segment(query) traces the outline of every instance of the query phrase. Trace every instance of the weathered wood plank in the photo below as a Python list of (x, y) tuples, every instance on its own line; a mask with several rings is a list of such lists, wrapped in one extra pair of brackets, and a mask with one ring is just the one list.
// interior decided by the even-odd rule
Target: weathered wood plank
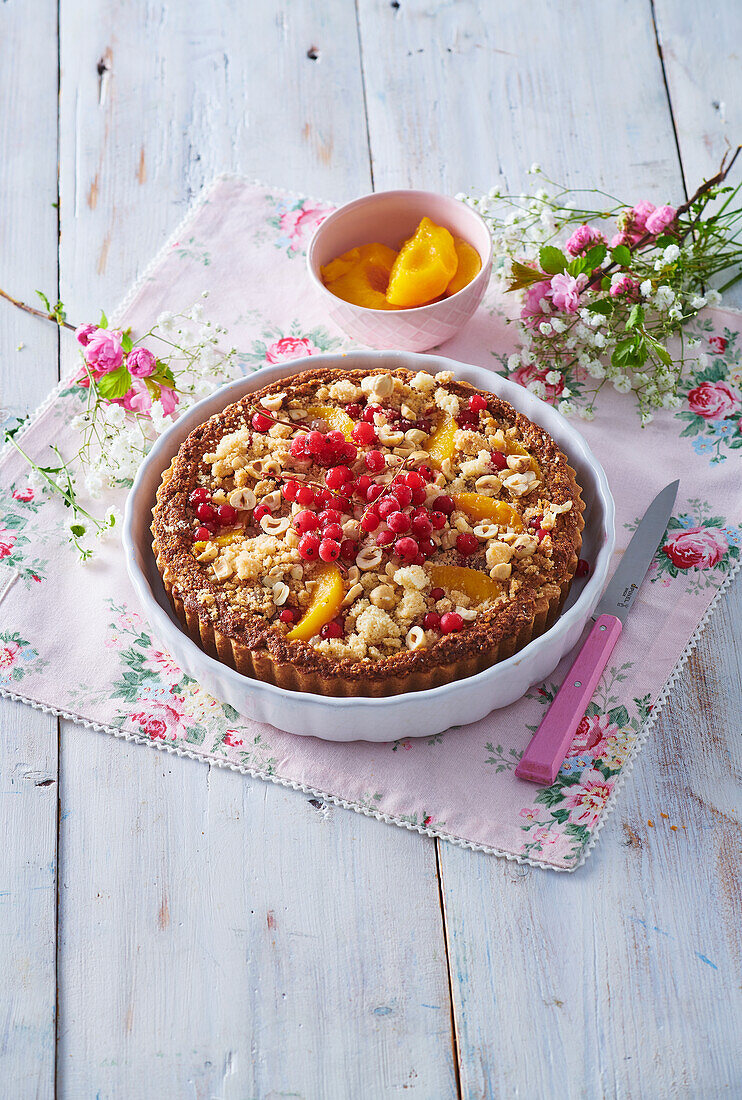
[[(446, 1097), (455, 1093), (447, 980), (433, 845), (339, 810), (317, 808), (300, 795), (67, 726), (62, 739), (63, 860), (60, 895), (60, 1095), (240, 1097), (276, 1095), (382, 1097), (404, 1089), (413, 1095)], [(320, 5), (218, 5), (89, 4), (62, 10), (62, 285), (75, 316), (83, 317), (116, 300), (180, 217), (187, 201), (213, 173), (227, 167), (291, 187), (339, 197), (370, 188), (354, 10), (338, 0)], [(96, 63), (101, 57), (107, 66), (99, 84)]]
[[(0, 1077), (3, 1093), (15, 1097), (52, 1097), (54, 1090), (56, 987), (57, 721), (53, 718), (0, 699), (0, 834), (4, 839), (0, 873)], [(0, 62), (2, 105), (0, 112), (0, 286), (31, 301), (38, 287), (53, 296), (57, 285), (57, 217), (56, 213), (57, 89), (56, 2), (42, 0), (36, 9), (33, 34), (23, 5), (5, 4), (0, 9)], [(55, 329), (0, 302), (0, 419), (30, 412), (57, 380), (57, 337)], [(0, 592), (10, 577), (8, 569), (0, 571)]]
[[(441, 844), (440, 853), (464, 1097), (709, 1095), (734, 1086), (742, 1072), (730, 1030), (729, 1004), (739, 1004), (733, 977), (739, 958), (739, 890), (734, 870), (740, 829), (734, 815), (733, 714), (739, 711), (738, 689), (726, 704), (723, 685), (740, 681), (734, 646), (720, 659), (724, 637), (709, 633), (639, 763), (594, 856), (572, 879), (507, 864)], [(634, 1), (612, 8), (576, 3), (568, 21), (554, 4), (531, 4), (525, 27), (522, 5), (451, 5), (437, 10), (413, 0), (390, 6), (360, 1), (361, 35), (376, 186), (424, 186), (455, 191), (471, 185), (485, 189), (502, 176), (513, 191), (526, 183), (525, 168), (536, 159), (553, 178), (662, 202), (683, 192), (649, 6)], [(716, 622), (742, 622), (739, 585)], [(617, 21), (631, 52), (614, 49)], [(703, 681), (710, 686), (701, 711), (694, 692)], [(736, 102), (735, 87), (729, 85), (719, 97)], [(702, 736), (711, 718), (715, 737)]]

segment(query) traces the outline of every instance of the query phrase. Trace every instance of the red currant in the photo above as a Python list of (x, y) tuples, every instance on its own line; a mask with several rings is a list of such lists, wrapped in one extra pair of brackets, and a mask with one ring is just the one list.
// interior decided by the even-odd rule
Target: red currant
[(338, 523), (330, 523), (323, 527), (323, 534), (324, 538), (340, 541), (343, 539), (343, 531), (341, 525)]
[(345, 411), (348, 416), (357, 421), (362, 416), (363, 410), (360, 404), (356, 403), (350, 403), (345, 406)]
[(217, 507), (217, 517), (220, 525), (229, 525), (234, 523), (237, 517), (237, 510), (228, 504), (223, 504)]
[(291, 624), (295, 621), (295, 614), (293, 610), (288, 608), (286, 608), (281, 611), (279, 616), (279, 620), (284, 623)]
[(456, 551), (463, 556), (470, 556), (476, 553), (479, 548), (479, 540), (472, 534), (463, 532), (458, 535), (456, 542)]
[(334, 429), (327, 433), (326, 440), (333, 448), (341, 447), (345, 442), (345, 437), (342, 431)]
[(364, 458), (367, 469), (372, 473), (377, 473), (384, 469), (385, 465), (385, 460), (384, 455), (381, 451), (375, 450), (367, 452)]
[(397, 540), (395, 547), (396, 552), (403, 561), (412, 562), (418, 557), (419, 549), (417, 542), (412, 538), (408, 536)]
[(299, 483), (293, 480), (288, 480), (282, 483), (281, 489), (282, 495), (287, 502), (292, 502), (296, 500), (298, 489), (299, 491)]
[(579, 578), (589, 575), (591, 567), (589, 563), (584, 559), (579, 559), (575, 573), (575, 576)]
[(311, 454), (316, 455), (324, 445), (325, 441), (325, 437), (323, 433), (314, 429), (306, 435), (306, 444), (307, 448)]
[(302, 506), (306, 507), (313, 504), (315, 500), (315, 494), (313, 489), (307, 485), (300, 485), (295, 496), (295, 502)]
[(487, 400), (482, 394), (474, 394), (469, 398), (468, 405), (469, 410), (476, 413), (484, 411), (487, 407)]
[(378, 405), (372, 404), (368, 404), (364, 410), (362, 416), (363, 421), (369, 423), (373, 424), (375, 415), (382, 412), (382, 408)]
[(429, 519), (434, 530), (440, 530), (446, 525), (446, 517), (443, 512), (435, 510), (429, 513)]
[(400, 512), (401, 504), (396, 495), (390, 495), (382, 498), (379, 502), (377, 508), (378, 513), (381, 518), (385, 519), (394, 512)]
[(456, 507), (454, 501), (449, 495), (439, 495), (433, 502), (436, 510), (443, 513), (446, 516), (450, 516)]
[(347, 463), (352, 463), (356, 460), (358, 452), (356, 447), (351, 441), (346, 441), (338, 451), (338, 455)]
[(432, 539), (427, 537), (418, 538), (419, 547), (421, 553), (424, 558), (430, 557), (435, 552), (436, 546)]
[(190, 504), (195, 507), (196, 505), (209, 502), (211, 498), (208, 490), (204, 487), (197, 487), (190, 493), (189, 500)]
[(329, 469), (325, 476), (325, 482), (329, 489), (338, 490), (347, 482), (352, 479), (352, 474), (350, 470), (347, 466), (336, 466)]
[(426, 488), (416, 488), (412, 490), (412, 503), (418, 505), (425, 503), (427, 498)]
[(382, 547), (390, 545), (394, 541), (395, 535), (391, 530), (385, 529), (378, 533), (375, 540), (377, 545), (378, 546)]
[(335, 561), (340, 555), (340, 544), (337, 540), (326, 537), (321, 540), (319, 547), (319, 555), (322, 561), (329, 562)]
[(369, 485), (366, 495), (367, 502), (371, 503), (375, 501), (380, 497), (381, 497), (384, 491), (384, 486), (376, 484)]
[(301, 433), (293, 438), (291, 443), (290, 450), (292, 457), (302, 460), (308, 457), (309, 452), (306, 433)]
[(459, 631), (463, 628), (464, 622), (460, 614), (456, 612), (447, 612), (441, 616), (440, 625), (440, 629), (445, 634)]
[(413, 491), (407, 484), (396, 482), (393, 486), (394, 494), (402, 507), (405, 507), (411, 503), (413, 499)]
[(269, 431), (273, 423), (271, 419), (262, 413), (256, 411), (251, 418), (251, 423), (254, 430), (259, 433), (264, 434)]
[(504, 454), (498, 451), (494, 451), (490, 453), (490, 461), (493, 467), (497, 470), (501, 470), (507, 467), (507, 462)]
[(342, 637), (344, 632), (343, 625), (337, 620), (333, 620), (321, 627), (320, 636), (324, 639), (332, 639)]
[(458, 413), (456, 419), (460, 428), (473, 428), (478, 427), (479, 421), (478, 414), (468, 409), (464, 409)]
[(427, 465), (423, 465), (419, 467), (417, 472), (424, 478), (427, 483), (431, 482), (435, 476), (433, 470)]
[(539, 543), (543, 541), (550, 533), (549, 531), (539, 527), (535, 533), (538, 539)]
[(370, 533), (376, 530), (379, 526), (379, 516), (373, 511), (366, 511), (360, 522), (361, 529)]
[(424, 477), (418, 472), (414, 471), (411, 471), (406, 474), (405, 481), (407, 486), (411, 489), (424, 489), (426, 482)]
[(430, 596), (433, 601), (436, 602), (444, 598), (445, 592), (443, 588), (435, 587), (431, 589)]
[(314, 560), (318, 557), (320, 542), (319, 538), (313, 534), (305, 534), (300, 540), (298, 548), (300, 555), (303, 560)]
[(205, 523), (214, 521), (216, 517), (216, 511), (211, 504), (205, 503), (201, 503), (196, 506), (195, 510), (197, 517)]
[(318, 525), (318, 520), (316, 514), (308, 510), (302, 510), (295, 515), (293, 519), (294, 528), (303, 535), (316, 529)]
[(404, 512), (398, 511), (394, 511), (386, 517), (388, 527), (396, 534), (404, 534), (410, 530), (410, 522), (409, 518)]
[(357, 544), (353, 539), (347, 538), (342, 541), (340, 545), (340, 553), (342, 558), (347, 561), (355, 560), (357, 552)]
[(428, 515), (424, 514), (423, 515), (415, 514), (412, 519), (411, 525), (413, 533), (418, 536), (428, 537), (432, 532), (433, 525)]
[(355, 479), (353, 485), (354, 493), (360, 500), (365, 500), (368, 489), (372, 483), (370, 477), (364, 474)]
[(435, 612), (427, 612), (423, 619), (423, 625), (426, 630), (431, 630), (436, 631), (440, 629), (441, 622), (441, 618), (439, 614)]
[(258, 505), (253, 511), (253, 522), (258, 525), (264, 516), (268, 516), (272, 515), (271, 509), (265, 505)]
[(203, 526), (199, 526), (194, 533), (194, 541), (208, 541), (211, 533), (207, 527)]
[(342, 520), (342, 513), (335, 508), (331, 507), (326, 509), (319, 513), (318, 518), (319, 523), (323, 528), (330, 524), (339, 524)]
[(373, 424), (365, 421), (360, 421), (353, 428), (351, 434), (354, 441), (357, 445), (367, 446), (377, 441), (377, 433)]

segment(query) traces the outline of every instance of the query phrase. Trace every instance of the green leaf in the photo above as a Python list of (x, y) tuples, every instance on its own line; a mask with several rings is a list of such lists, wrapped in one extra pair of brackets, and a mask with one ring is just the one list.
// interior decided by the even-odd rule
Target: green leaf
[(604, 299), (599, 299), (587, 305), (588, 311), (606, 316), (610, 315), (613, 311), (614, 305), (611, 300), (602, 298)]
[(635, 303), (632, 307), (627, 318), (625, 327), (629, 330), (634, 328), (644, 320), (644, 313), (643, 308), (639, 303)]
[(631, 259), (631, 253), (629, 248), (625, 245), (621, 244), (612, 249), (611, 254), (611, 258), (613, 261), (621, 266), (626, 267), (630, 265)]
[(552, 275), (564, 272), (568, 265), (567, 258), (562, 251), (554, 246), (549, 245), (545, 245), (540, 248), (539, 258), (542, 270), (548, 274)]
[[(515, 261), (512, 263), (512, 277), (507, 289), (511, 291), (520, 289), (537, 283), (543, 281), (543, 274), (528, 266)], [(254, 348), (256, 355), (264, 356), (267, 349), (266, 345), (262, 342), (256, 341)]]
[(48, 298), (42, 291), (36, 290), (35, 292), (41, 301), (45, 308), (48, 313), (53, 313), (52, 308), (50, 302)]
[(622, 705), (607, 712), (612, 725), (613, 723), (621, 728), (629, 724), (629, 715), (626, 707)]
[(73, 535), (78, 538), (84, 536), (86, 529), (84, 525), (78, 524), (74, 524), (70, 526), (70, 530)]
[(104, 329), (108, 329), (108, 320), (106, 315), (104, 311), (101, 311), (99, 323), (99, 327)]
[(127, 355), (132, 350), (133, 346), (133, 342), (128, 332), (125, 332), (122, 337), (122, 346), (123, 350)]
[(664, 346), (658, 343), (654, 343), (654, 349), (657, 356), (663, 364), (669, 366), (672, 362), (672, 357)]
[(122, 365), (114, 371), (104, 375), (97, 381), (96, 385), (99, 395), (107, 400), (112, 400), (123, 397), (128, 391), (132, 383), (131, 375), (126, 367)]
[(601, 243), (593, 247), (589, 250), (584, 258), (585, 262), (585, 270), (592, 271), (601, 265), (605, 258), (607, 251), (606, 245)]

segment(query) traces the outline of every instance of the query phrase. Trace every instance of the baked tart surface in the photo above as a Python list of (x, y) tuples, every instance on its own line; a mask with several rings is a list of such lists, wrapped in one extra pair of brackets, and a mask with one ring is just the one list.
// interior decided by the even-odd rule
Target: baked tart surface
[(240, 672), (284, 688), (337, 696), (383, 696), (426, 689), (474, 674), (517, 651), (549, 627), (559, 613), (577, 566), (583, 525), (581, 492), (566, 458), (548, 434), (495, 395), (477, 390), (445, 371), (434, 376), (399, 370), (306, 371), (247, 395), (191, 432), (161, 480), (152, 526), (158, 569), (180, 620), (203, 649)]

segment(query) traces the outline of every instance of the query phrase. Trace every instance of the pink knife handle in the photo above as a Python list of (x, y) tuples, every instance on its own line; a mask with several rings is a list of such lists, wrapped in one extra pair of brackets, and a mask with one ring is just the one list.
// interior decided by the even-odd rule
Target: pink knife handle
[(622, 622), (612, 615), (602, 615), (597, 620), (543, 720), (531, 741), (515, 771), (516, 777), (547, 786), (553, 784), (578, 727), (622, 630)]

